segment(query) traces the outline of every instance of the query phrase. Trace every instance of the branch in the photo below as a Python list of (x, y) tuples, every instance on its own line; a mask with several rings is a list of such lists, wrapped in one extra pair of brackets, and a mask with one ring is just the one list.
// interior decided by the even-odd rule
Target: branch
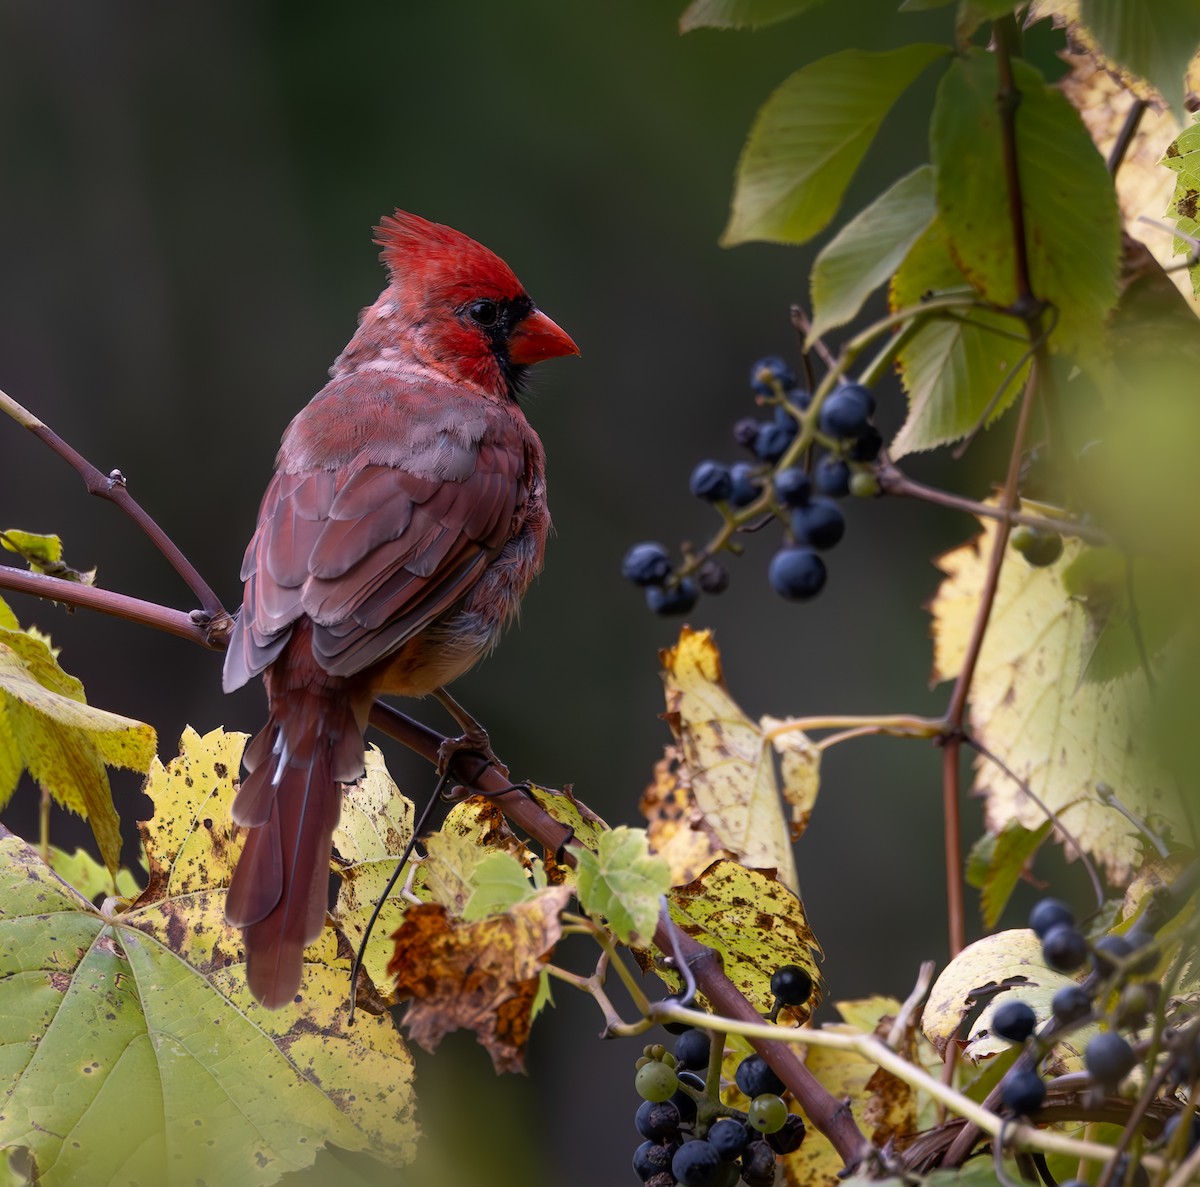
[(0, 409), (46, 444), (76, 470), (83, 480), (88, 493), (114, 503), (130, 518), (155, 545), (196, 596), (208, 620), (216, 620), (227, 615), (220, 600), (180, 550), (157, 523), (128, 492), (125, 478), (118, 469), (106, 476), (33, 414), (4, 392), (0, 390)]

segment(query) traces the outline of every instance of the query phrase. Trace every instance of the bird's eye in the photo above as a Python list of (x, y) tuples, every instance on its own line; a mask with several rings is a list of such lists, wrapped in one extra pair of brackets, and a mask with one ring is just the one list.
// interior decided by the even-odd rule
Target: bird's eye
[(499, 313), (497, 302), (489, 300), (477, 300), (468, 306), (467, 313), (476, 324), (485, 327), (490, 327), (496, 324)]

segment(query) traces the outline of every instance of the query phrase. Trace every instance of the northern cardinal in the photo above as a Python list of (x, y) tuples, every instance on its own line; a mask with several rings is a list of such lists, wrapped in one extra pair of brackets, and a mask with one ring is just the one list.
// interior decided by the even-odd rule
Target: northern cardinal
[(244, 603), (232, 633), (224, 667), (226, 692), (262, 673), (270, 719), (244, 751), (245, 776), (232, 807), (233, 820), (249, 832), (226, 899), (226, 920), (243, 929), (249, 989), (269, 1009), (292, 1000), (302, 980), (304, 947), (320, 934), (325, 920), (333, 832), (340, 815), (341, 784), (358, 779), (364, 768), (364, 730), (372, 701), (378, 694), (437, 694), (493, 647), (542, 563), (548, 528), (543, 447), (516, 400), (530, 364), (579, 351), (570, 337), (534, 305), (511, 270), (492, 252), (455, 230), (398, 210), (375, 230), (390, 280), (331, 369), (332, 379), (290, 423), (242, 567)]

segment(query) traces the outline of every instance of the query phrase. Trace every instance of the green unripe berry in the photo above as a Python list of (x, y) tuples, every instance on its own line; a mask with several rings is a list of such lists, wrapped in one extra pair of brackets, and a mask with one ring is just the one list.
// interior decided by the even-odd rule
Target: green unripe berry
[(874, 473), (869, 470), (856, 470), (851, 475), (849, 482), (849, 490), (852, 495), (859, 498), (871, 498), (877, 495), (880, 489), (878, 481)]
[(635, 1090), (645, 1100), (655, 1103), (666, 1101), (673, 1095), (679, 1086), (678, 1077), (672, 1069), (657, 1061), (650, 1061), (638, 1070), (635, 1079)]
[(783, 1127), (787, 1120), (788, 1110), (786, 1103), (780, 1096), (772, 1094), (763, 1094), (751, 1101), (747, 1111), (747, 1119), (752, 1128), (763, 1134), (775, 1133)]

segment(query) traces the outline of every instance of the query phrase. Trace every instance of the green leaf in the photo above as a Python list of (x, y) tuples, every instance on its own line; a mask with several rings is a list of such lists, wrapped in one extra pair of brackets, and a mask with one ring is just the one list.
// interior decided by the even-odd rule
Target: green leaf
[(62, 669), (46, 638), (36, 633), (0, 628), (0, 807), (12, 796), (23, 767), (58, 803), (88, 819), (105, 863), (114, 874), (119, 864), (121, 842), (118, 817), (112, 799), (106, 765), (146, 771), (155, 755), (156, 735), (151, 726), (87, 705), (81, 683)]
[(822, 0), (693, 0), (680, 18), (680, 32), (686, 33), (699, 28), (755, 28), (782, 22), (824, 1)]
[[(1056, 307), (1058, 320), (1049, 341), (1052, 348), (1098, 364), (1103, 360), (1102, 334), (1105, 318), (1116, 302), (1120, 247), (1120, 217), (1111, 178), (1078, 113), (1024, 61), (1013, 60), (1013, 76), (1020, 98), (1014, 122), (1032, 293)], [(1007, 308), (1018, 298), (1000, 116), (997, 105), (998, 75), (994, 55), (976, 49), (952, 64), (941, 82), (930, 125), (931, 154), (937, 173), (938, 203), (952, 256), (972, 285), (989, 301)]]
[(817, 256), (810, 278), (814, 320), (808, 338), (809, 345), (828, 330), (849, 322), (860, 310), (868, 295), (889, 279), (936, 215), (933, 169), (926, 164), (895, 183), (837, 233)]
[(367, 1151), (395, 1166), (411, 1159), (416, 1136), (412, 1113), (412, 1062), (388, 1015), (359, 1014), (352, 1028), (345, 1025), (348, 958), (331, 928), (306, 950), (305, 975), (295, 1003), (277, 1011), (265, 1010), (248, 993), (239, 933), (224, 922), (224, 896), (236, 850), (229, 812), (243, 736), (214, 732), (203, 738), (188, 730), (181, 757), (165, 768), (156, 762), (148, 784), (156, 816), (141, 826), (151, 867), (150, 885), (128, 911), (98, 910), (53, 874), (33, 849), (0, 826), (0, 1018), (0, 1146), (29, 1149), (47, 1187), (114, 1182), (271, 1184), (286, 1171), (310, 1165), (323, 1143)]
[[(1177, 230), (1183, 235), (1200, 238), (1200, 219), (1196, 218), (1200, 210), (1200, 124), (1193, 124), (1183, 130), (1169, 147), (1161, 163), (1177, 174), (1175, 188), (1167, 214), (1175, 217)], [(1177, 236), (1174, 246), (1174, 255), (1188, 255), (1195, 251), (1195, 244)], [(1200, 294), (1200, 262), (1189, 267), (1193, 293)]]
[(1030, 830), (1015, 822), (1009, 823), (999, 834), (985, 833), (970, 851), (966, 878), (969, 884), (981, 891), (981, 914), (984, 925), (989, 930), (995, 927), (1027, 863), (1049, 834), (1052, 824), (1047, 821), (1035, 830)]
[(890, 52), (843, 51), (804, 67), (783, 83), (758, 113), (738, 165), (730, 220), (721, 238), (724, 246), (755, 240), (802, 244), (825, 227), (836, 212), (849, 181), (889, 110), (925, 67), (948, 52), (944, 46), (915, 43)]
[[(969, 309), (930, 318), (900, 352), (896, 360), (909, 405), (909, 415), (890, 447), (895, 458), (958, 440), (974, 428), (1007, 378), (1011, 377), (987, 419), (989, 426), (1006, 411), (1018, 395), (1028, 364), (1020, 364), (1027, 344), (1010, 336), (1021, 324), (1014, 319), (985, 310)], [(889, 298), (893, 310), (919, 305), (924, 296), (964, 290), (967, 283), (951, 257), (939, 220), (916, 242), (893, 279)], [(1022, 365), (1021, 375), (1013, 376), (1013, 369)]]
[(1094, 35), (1103, 53), (1123, 67), (1150, 82), (1181, 118), (1184, 113), (1185, 78), (1190, 60), (1200, 46), (1200, 0), (1084, 0), (1081, 9), (1082, 21)]
[(670, 870), (665, 860), (650, 855), (645, 830), (621, 826), (601, 836), (596, 853), (578, 846), (572, 850), (578, 856), (577, 885), (580, 904), (589, 915), (606, 918), (609, 925), (622, 942), (627, 943), (635, 936), (646, 942), (654, 933), (659, 911), (659, 899), (670, 887)]
[(19, 555), (28, 563), (41, 571), (43, 567), (56, 564), (62, 560), (62, 539), (56, 535), (42, 535), (14, 529), (8, 529), (0, 533), (0, 547)]
[(505, 913), (517, 904), (534, 898), (540, 888), (536, 887), (520, 862), (512, 854), (500, 851), (487, 856), (473, 869), (471, 877), (472, 892), (463, 910), (462, 917), (466, 922), (473, 922), (491, 915)]
[(1011, 13), (1023, 5), (1023, 0), (959, 0), (955, 21), (956, 36), (962, 41), (968, 40), (980, 25)]
[(71, 854), (55, 846), (49, 846), (50, 866), (57, 875), (88, 899), (115, 894), (130, 899), (136, 898), (141, 890), (131, 872), (125, 868), (120, 869), (115, 877), (86, 850), (78, 848)]

